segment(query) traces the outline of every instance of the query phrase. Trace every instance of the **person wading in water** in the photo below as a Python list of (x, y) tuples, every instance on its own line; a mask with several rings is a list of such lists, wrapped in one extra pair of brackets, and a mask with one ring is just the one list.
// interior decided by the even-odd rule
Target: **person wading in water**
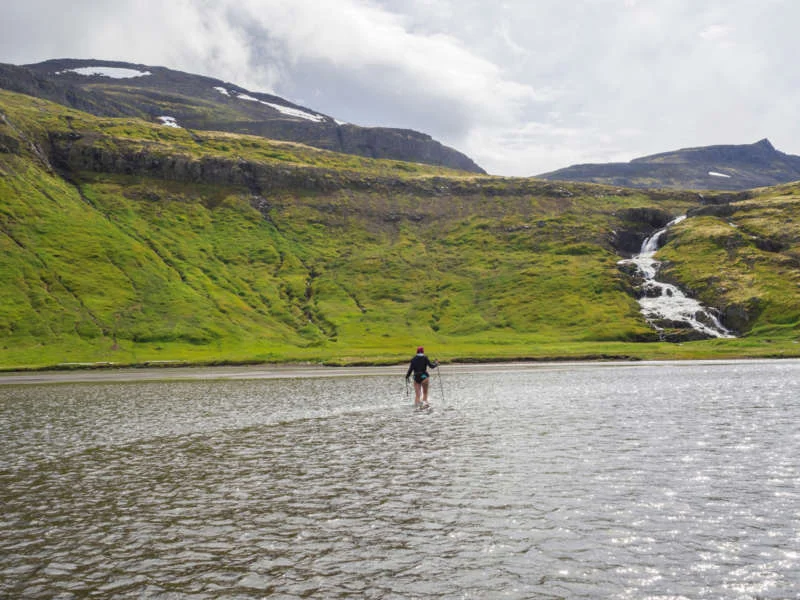
[(428, 399), (428, 390), (430, 377), (427, 371), (428, 368), (434, 369), (439, 365), (438, 360), (431, 362), (424, 352), (424, 348), (421, 346), (417, 348), (417, 353), (411, 360), (406, 376), (407, 382), (413, 371), (414, 382), (415, 398), (414, 407), (420, 409), (427, 409), (429, 406)]

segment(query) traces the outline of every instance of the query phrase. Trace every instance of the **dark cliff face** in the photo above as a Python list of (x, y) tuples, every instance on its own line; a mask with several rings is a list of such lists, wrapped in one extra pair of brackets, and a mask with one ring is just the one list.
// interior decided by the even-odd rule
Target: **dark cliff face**
[[(99, 116), (144, 118), (151, 121), (165, 115), (174, 117), (178, 124), (189, 129), (221, 131), (250, 134), (281, 140), (298, 142), (323, 149), (373, 158), (384, 158), (436, 165), (477, 173), (486, 172), (465, 155), (419, 132), (392, 128), (371, 128), (339, 123), (331, 117), (273, 95), (251, 92), (235, 84), (207, 77), (180, 72), (165, 68), (114, 61), (59, 59), (22, 67), (0, 64), (0, 87), (52, 101)], [(86, 67), (102, 67), (129, 70), (147, 75), (116, 79), (104, 76), (79, 74), (73, 70)]]
[[(245, 187), (257, 195), (279, 191), (295, 191), (330, 192), (343, 189), (366, 190), (383, 193), (403, 193), (426, 198), (447, 196), (516, 197), (534, 196), (559, 200), (570, 197), (574, 193), (587, 194), (591, 192), (587, 187), (574, 185), (571, 192), (558, 185), (532, 178), (479, 177), (475, 178), (418, 177), (404, 178), (368, 174), (331, 168), (284, 163), (256, 162), (228, 156), (194, 156), (180, 151), (165, 153), (163, 147), (131, 144), (119, 139), (109, 143), (92, 134), (86, 135), (73, 131), (58, 131), (48, 133), (42, 153), (46, 163), (64, 176), (85, 172), (143, 176), (192, 184), (228, 185)], [(19, 140), (3, 135), (0, 130), (0, 152), (19, 152)]]
[(685, 149), (638, 158), (626, 163), (589, 164), (577, 165), (540, 175), (544, 179), (599, 183), (629, 187), (737, 191), (769, 186), (800, 180), (800, 157), (786, 154), (775, 149), (769, 141), (765, 139), (750, 145), (721, 145)]

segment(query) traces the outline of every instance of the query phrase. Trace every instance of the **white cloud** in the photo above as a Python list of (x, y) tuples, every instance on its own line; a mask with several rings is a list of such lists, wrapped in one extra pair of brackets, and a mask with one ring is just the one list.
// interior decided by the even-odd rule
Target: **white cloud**
[(722, 40), (729, 37), (733, 33), (733, 29), (727, 25), (719, 24), (712, 24), (699, 32), (700, 37), (708, 41), (713, 41)]
[(500, 129), (479, 127), (472, 130), (462, 146), (464, 151), (490, 172), (521, 176), (528, 176), (558, 169), (569, 165), (596, 162), (624, 162), (636, 156), (625, 150), (625, 143), (632, 139), (640, 139), (643, 132), (633, 129), (625, 129), (609, 132), (584, 123), (576, 126), (555, 123), (530, 121), (513, 128)]
[(459, 112), (473, 114), (482, 119), (503, 121), (509, 115), (516, 117), (531, 103), (539, 99), (532, 85), (508, 79), (498, 65), (472, 52), (463, 41), (444, 32), (429, 33), (412, 31), (404, 17), (386, 10), (374, 3), (354, 0), (341, 0), (335, 3), (320, 3), (315, 0), (277, 0), (265, 4), (256, 0), (239, 1), (237, 10), (245, 12), (248, 19), (262, 27), (272, 39), (280, 42), (293, 68), (312, 63), (341, 72), (345, 79), (360, 75), (368, 77), (377, 94), (397, 93), (407, 95), (409, 105), (416, 101), (410, 94), (418, 94), (453, 107)]

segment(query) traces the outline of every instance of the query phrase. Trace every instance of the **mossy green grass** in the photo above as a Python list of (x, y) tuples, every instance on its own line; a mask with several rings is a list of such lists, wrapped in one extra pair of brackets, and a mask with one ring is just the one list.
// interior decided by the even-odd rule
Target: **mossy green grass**
[[(749, 309), (744, 338), (675, 344), (661, 342), (642, 317), (611, 241), (615, 231), (630, 226), (624, 215), (629, 208), (654, 208), (675, 216), (701, 204), (696, 194), (633, 191), (586, 184), (557, 184), (530, 179), (477, 176), (424, 165), (364, 159), (256, 137), (177, 130), (134, 119), (100, 119), (28, 97), (0, 92), (0, 193), (0, 369), (152, 364), (218, 364), (304, 362), (331, 364), (389, 364), (404, 361), (419, 343), (444, 361), (582, 359), (659, 359), (800, 356), (797, 325), (800, 315), (797, 268), (798, 232), (784, 226), (798, 215), (798, 195), (793, 187), (760, 191), (725, 217), (693, 217), (675, 228), (660, 255), (668, 261), (668, 273), (713, 306), (740, 306)], [(260, 188), (184, 176), (163, 176), (129, 169), (122, 163), (76, 171), (50, 146), (74, 139), (86, 151), (119, 158), (146, 152), (148, 157), (218, 158), (233, 165), (292, 165), (301, 184)], [(314, 172), (314, 185), (302, 185), (304, 171)]]

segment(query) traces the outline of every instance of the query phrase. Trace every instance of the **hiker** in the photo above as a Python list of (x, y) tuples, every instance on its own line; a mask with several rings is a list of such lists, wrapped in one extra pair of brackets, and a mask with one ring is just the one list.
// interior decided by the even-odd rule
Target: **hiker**
[(432, 363), (424, 352), (424, 348), (421, 346), (417, 348), (417, 353), (411, 360), (406, 376), (406, 382), (413, 373), (414, 380), (415, 400), (414, 404), (415, 408), (425, 409), (429, 407), (428, 398), (429, 375), (427, 371), (428, 367), (432, 368), (436, 368), (439, 364), (437, 360)]

